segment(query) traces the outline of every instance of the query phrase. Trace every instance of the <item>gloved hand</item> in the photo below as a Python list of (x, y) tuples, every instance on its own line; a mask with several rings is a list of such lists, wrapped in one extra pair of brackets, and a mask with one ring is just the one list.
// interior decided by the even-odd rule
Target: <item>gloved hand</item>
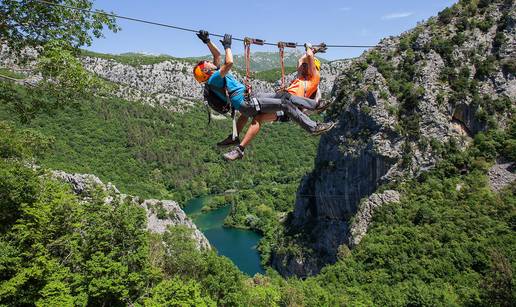
[(210, 32), (203, 30), (201, 30), (196, 34), (201, 41), (206, 44), (208, 44), (210, 42), (209, 33)]
[(230, 34), (225, 34), (223, 39), (219, 41), (223, 44), (224, 49), (231, 48), (232, 40), (232, 35)]
[(325, 53), (327, 50), (328, 49), (325, 43), (320, 43), (319, 46), (314, 48), (314, 53)]
[(304, 45), (305, 49), (305, 50), (312, 49), (313, 48), (311, 43), (306, 42)]

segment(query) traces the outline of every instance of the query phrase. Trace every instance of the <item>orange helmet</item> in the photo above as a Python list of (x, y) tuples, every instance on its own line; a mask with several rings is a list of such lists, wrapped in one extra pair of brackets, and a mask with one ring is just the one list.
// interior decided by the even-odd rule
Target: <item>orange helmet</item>
[(209, 78), (212, 75), (213, 71), (207, 71), (205, 68), (205, 63), (206, 65), (207, 61), (201, 61), (194, 67), (193, 71), (195, 79), (200, 83), (206, 82)]

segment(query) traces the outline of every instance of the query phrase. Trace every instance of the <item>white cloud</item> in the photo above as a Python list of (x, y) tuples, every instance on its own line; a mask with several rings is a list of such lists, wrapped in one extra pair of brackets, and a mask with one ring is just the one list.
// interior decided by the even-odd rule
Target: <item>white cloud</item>
[(382, 16), (381, 20), (389, 20), (394, 19), (405, 18), (413, 15), (415, 13), (411, 12), (402, 12), (400, 13), (395, 13), (389, 14)]
[(342, 7), (338, 9), (341, 11), (345, 11), (343, 12), (349, 11), (352, 9), (349, 7)]

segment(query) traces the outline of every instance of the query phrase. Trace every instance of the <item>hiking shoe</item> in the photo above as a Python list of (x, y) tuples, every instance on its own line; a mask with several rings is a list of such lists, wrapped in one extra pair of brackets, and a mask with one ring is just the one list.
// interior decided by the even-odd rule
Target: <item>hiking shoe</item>
[(236, 148), (229, 152), (223, 155), (224, 159), (228, 161), (233, 161), (238, 159), (242, 159), (244, 155), (244, 152), (238, 147), (236, 147)]
[(328, 108), (331, 104), (330, 100), (322, 99), (320, 100), (319, 100), (318, 104), (315, 109), (314, 112), (316, 114), (322, 113), (324, 111)]
[(325, 133), (333, 128), (334, 128), (335, 124), (334, 122), (329, 122), (327, 123), (318, 123), (313, 133), (311, 134), (315, 136), (318, 135)]
[(331, 104), (330, 100), (320, 99), (315, 109), (311, 110), (304, 110), (303, 112), (308, 115), (319, 114), (325, 111)]
[(239, 138), (237, 136), (234, 141), (232, 138), (232, 134), (229, 134), (227, 138), (222, 141), (217, 143), (217, 146), (221, 146), (221, 147), (234, 145), (238, 145), (240, 142)]

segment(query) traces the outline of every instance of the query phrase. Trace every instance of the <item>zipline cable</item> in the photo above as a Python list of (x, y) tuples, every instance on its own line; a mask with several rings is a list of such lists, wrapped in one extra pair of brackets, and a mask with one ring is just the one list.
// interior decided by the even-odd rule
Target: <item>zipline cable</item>
[[(345, 195), (340, 195), (320, 194), (295, 194), (296, 198), (304, 199), (305, 198), (316, 198), (337, 199), (346, 199), (350, 197)], [(209, 194), (209, 196), (231, 196), (235, 195), (238, 196), (238, 191), (234, 191), (234, 192), (223, 193)]]
[[(69, 5), (54, 3), (43, 0), (33, 0), (31, 1), (51, 6), (56, 6), (89, 13), (102, 15), (137, 22), (174, 29), (187, 32), (198, 33), (198, 30), (166, 24), (158, 22), (150, 21), (142, 19), (124, 16), (97, 10), (93, 10), (71, 6)], [(376, 45), (351, 45), (331, 44), (327, 44), (326, 47), (333, 48), (373, 48), (378, 46)], [(273, 46), (277, 46), (277, 43), (270, 43), (263, 41), (261, 45)], [(208, 33), (211, 35), (217, 37), (223, 38), (224, 35), (212, 33)], [(245, 38), (241, 38), (233, 37), (234, 40), (244, 42)], [(295, 43), (295, 47), (301, 47), (304, 45)], [(314, 47), (318, 47), (318, 45), (314, 45)]]
[(29, 82), (28, 82), (26, 78), (24, 79), (19, 79), (11, 77), (1, 74), (0, 75), (0, 79), (3, 79), (14, 82), (18, 82), (23, 83), (30, 86), (31, 87), (35, 86)]

